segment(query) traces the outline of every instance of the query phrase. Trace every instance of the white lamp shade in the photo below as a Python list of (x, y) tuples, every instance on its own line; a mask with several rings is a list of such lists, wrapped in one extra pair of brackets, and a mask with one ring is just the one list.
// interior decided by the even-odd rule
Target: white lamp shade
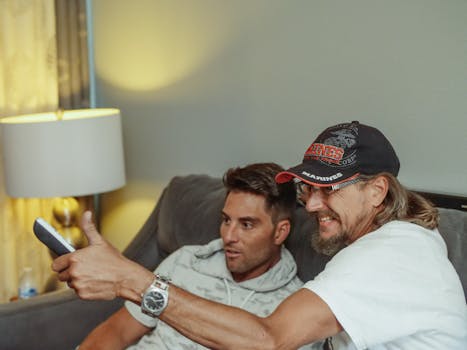
[(120, 113), (118, 109), (85, 109), (61, 112), (61, 119), (57, 119), (57, 113), (45, 113), (4, 118), (0, 120), (1, 125), (6, 192), (10, 197), (53, 197), (80, 196), (106, 192), (122, 187), (125, 183), (124, 159)]

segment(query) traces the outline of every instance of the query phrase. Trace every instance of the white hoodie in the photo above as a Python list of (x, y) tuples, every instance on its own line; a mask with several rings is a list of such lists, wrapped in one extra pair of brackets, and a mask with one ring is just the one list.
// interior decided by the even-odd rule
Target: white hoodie
[[(170, 277), (174, 284), (196, 295), (225, 304), (241, 308), (260, 316), (267, 316), (277, 307), (279, 303), (302, 286), (302, 281), (296, 276), (297, 268), (291, 253), (287, 249), (282, 248), (280, 261), (264, 274), (255, 278), (239, 283), (235, 282), (226, 266), (222, 240), (217, 239), (203, 246), (184, 246), (170, 255), (156, 268), (155, 272)], [(127, 301), (125, 305), (129, 312), (140, 322), (149, 327), (156, 327), (153, 331), (143, 337), (139, 343), (127, 349), (156, 349), (161, 350), (190, 349), (197, 350), (206, 348), (188, 339), (163, 322), (142, 313), (139, 306)]]

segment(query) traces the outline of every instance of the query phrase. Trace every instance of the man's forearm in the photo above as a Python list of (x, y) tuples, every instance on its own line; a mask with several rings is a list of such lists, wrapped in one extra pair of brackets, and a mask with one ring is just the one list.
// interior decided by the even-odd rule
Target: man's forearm
[(84, 340), (80, 346), (78, 350), (121, 350), (125, 349), (128, 344), (124, 344), (123, 340), (120, 337), (119, 332), (105, 323), (103, 323), (93, 330)]
[(302, 289), (285, 299), (271, 315), (263, 318), (238, 308), (221, 304), (198, 297), (175, 286), (171, 285), (169, 289), (169, 304), (159, 318), (189, 338), (207, 347), (217, 349), (236, 349), (287, 350), (296, 349), (303, 345), (334, 335), (343, 330), (341, 326), (326, 303), (316, 294), (306, 289)]
[[(210, 301), (187, 292), (171, 283), (169, 290), (168, 306), (158, 318), (168, 324), (187, 337), (209, 348), (220, 349), (277, 349), (268, 331), (266, 320), (241, 309)], [(141, 304), (141, 296), (150, 283), (134, 285), (121, 282), (119, 297)], [(146, 274), (139, 270), (141, 277), (148, 281)]]
[(169, 289), (169, 302), (167, 307), (159, 318), (189, 338), (207, 347), (217, 349), (275, 349), (274, 343), (267, 330), (267, 326), (264, 319), (240, 309), (217, 303), (195, 296), (175, 286), (171, 285)]

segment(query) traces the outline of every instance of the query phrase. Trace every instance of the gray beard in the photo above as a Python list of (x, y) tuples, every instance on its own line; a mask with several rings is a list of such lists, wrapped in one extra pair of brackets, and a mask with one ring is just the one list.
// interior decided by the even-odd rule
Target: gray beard
[(337, 235), (330, 238), (326, 239), (321, 238), (319, 232), (313, 232), (311, 239), (311, 245), (315, 251), (316, 251), (327, 256), (333, 256), (347, 245), (347, 238), (345, 234), (341, 233)]

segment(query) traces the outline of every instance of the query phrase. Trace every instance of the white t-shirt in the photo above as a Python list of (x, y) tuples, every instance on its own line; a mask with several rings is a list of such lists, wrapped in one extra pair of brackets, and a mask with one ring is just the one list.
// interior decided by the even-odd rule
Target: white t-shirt
[(379, 229), (360, 238), (334, 256), (323, 271), (313, 280), (306, 283), (304, 287), (316, 293), (327, 303), (345, 331), (332, 338), (334, 349), (395, 349), (420, 350), (432, 349), (467, 350), (467, 307), (460, 279), (447, 257), (447, 251), (445, 243), (437, 230), (427, 230), (418, 225), (400, 221), (393, 221), (384, 225)]

